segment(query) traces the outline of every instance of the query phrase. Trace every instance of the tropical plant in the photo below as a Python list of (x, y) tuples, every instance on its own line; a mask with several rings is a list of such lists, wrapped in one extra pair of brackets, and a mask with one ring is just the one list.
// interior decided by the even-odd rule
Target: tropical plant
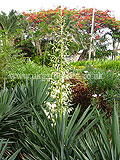
[[(24, 151), (23, 155), (28, 159), (43, 159), (48, 160), (52, 159), (52, 160), (56, 159), (63, 160), (70, 160), (70, 156), (74, 158), (75, 159), (77, 159), (74, 152), (73, 147), (77, 146), (79, 137), (83, 136), (84, 134), (88, 132), (90, 128), (96, 124), (99, 119), (100, 118), (93, 118), (94, 116), (94, 110), (90, 110), (89, 106), (77, 122), (76, 121), (77, 118), (80, 112), (80, 107), (77, 107), (74, 113), (71, 118), (69, 117), (68, 112), (66, 112), (60, 116), (59, 111), (57, 116), (56, 114), (52, 120), (51, 116), (51, 112), (49, 109), (49, 116), (47, 116), (44, 110), (40, 105), (40, 111), (42, 112), (37, 112), (34, 106), (31, 106), (32, 108), (31, 114), (33, 118), (31, 118), (31, 122), (23, 118), (25, 123), (25, 126), (21, 125), (22, 132), (19, 137), (22, 137), (20, 141), (24, 147)], [(88, 124), (89, 121), (89, 126)], [(24, 134), (24, 139), (23, 137)]]
[(47, 82), (43, 80), (37, 79), (26, 79), (26, 84), (21, 85), (23, 84), (21, 84), (17, 86), (15, 90), (16, 94), (17, 103), (20, 104), (24, 103), (27, 100), (29, 100), (29, 104), (32, 104), (37, 107), (37, 106), (41, 105), (45, 105), (47, 101), (51, 101), (50, 98), (50, 93), (49, 91), (50, 83)]
[(9, 36), (8, 35), (8, 33), (13, 33), (17, 28), (17, 16), (16, 11), (12, 10), (11, 10), (8, 15), (4, 12), (1, 12), (0, 17), (0, 23), (1, 27), (4, 31), (5, 35)]
[(119, 160), (120, 158), (120, 142), (119, 125), (118, 115), (117, 111), (116, 104), (114, 104), (114, 108), (112, 118), (110, 125), (111, 129), (111, 133), (109, 134), (108, 135), (107, 130), (102, 118), (101, 117), (100, 122), (98, 125), (98, 129), (95, 129), (90, 132), (87, 133), (84, 138), (81, 139), (80, 137), (79, 141), (81, 145), (82, 143), (82, 149), (77, 147), (74, 148), (75, 151), (79, 158), (83, 160), (95, 160), (93, 159), (102, 160)]
[(15, 129), (19, 128), (19, 126), (18, 122), (21, 118), (21, 115), (27, 115), (27, 110), (25, 108), (26, 101), (25, 99), (24, 103), (20, 104), (16, 103), (15, 92), (16, 91), (11, 88), (9, 89), (5, 88), (0, 91), (0, 139), (4, 138), (13, 139), (14, 139), (14, 136), (16, 132), (15, 133)]
[(21, 121), (22, 117), (29, 119), (31, 119), (31, 116), (29, 112), (32, 109), (28, 107), (32, 104), (36, 107), (37, 111), (40, 112), (39, 104), (40, 106), (41, 104), (44, 108), (46, 103), (50, 98), (48, 93), (48, 89), (49, 85), (47, 82), (39, 80), (26, 80), (26, 85), (20, 85), (20, 84), (13, 89), (14, 88), (9, 88), (8, 90), (5, 86), (0, 92), (0, 139), (10, 139), (11, 142), (13, 142), (9, 144), (9, 149), (10, 147), (11, 151), (14, 151), (14, 148), (19, 148), (22, 146), (18, 143), (19, 135), (21, 132), (21, 128), (19, 124)]

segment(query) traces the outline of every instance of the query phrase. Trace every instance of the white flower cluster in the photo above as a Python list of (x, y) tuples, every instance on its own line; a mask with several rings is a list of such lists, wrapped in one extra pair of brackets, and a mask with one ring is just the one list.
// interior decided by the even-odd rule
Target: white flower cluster
[(101, 94), (97, 95), (98, 94), (93, 94), (95, 95), (91, 95), (95, 98), (99, 96), (101, 96)]
[[(49, 102), (46, 103), (47, 107), (49, 107), (50, 111), (54, 113), (56, 109), (57, 106), (54, 102), (53, 104)], [(49, 114), (46, 110), (46, 115), (48, 115)]]
[(97, 96), (97, 94), (92, 95), (95, 99)]
[[(46, 106), (50, 108), (49, 109), (54, 116), (55, 112), (56, 114), (58, 110), (61, 111), (59, 110), (60, 108), (60, 93), (61, 95), (60, 90), (60, 79), (56, 80), (52, 80), (51, 83), (51, 98), (53, 98), (53, 101), (52, 102), (48, 102), (47, 101)], [(72, 109), (73, 108), (68, 108), (68, 106), (70, 102), (69, 96), (71, 93), (70, 84), (64, 81), (64, 75), (62, 78), (62, 100), (61, 98), (62, 102), (62, 110), (64, 114), (66, 111), (66, 109), (69, 113)], [(46, 113), (46, 115), (49, 115), (49, 113)]]
[(85, 74), (89, 72), (88, 71), (84, 71)]

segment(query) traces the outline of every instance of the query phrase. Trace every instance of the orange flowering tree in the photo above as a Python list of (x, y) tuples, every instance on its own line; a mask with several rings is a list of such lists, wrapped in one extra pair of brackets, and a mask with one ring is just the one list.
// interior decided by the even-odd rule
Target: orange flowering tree
[[(94, 28), (93, 41), (94, 39), (95, 44), (97, 44), (96, 47), (100, 49), (101, 48), (103, 48), (105, 50), (106, 47), (104, 42), (106, 41), (105, 35), (110, 34), (108, 35), (112, 35), (111, 36), (114, 44), (119, 37), (120, 23), (120, 21), (118, 21), (115, 19), (116, 18), (111, 16), (111, 11), (109, 10), (103, 11), (95, 9)], [(84, 38), (82, 42), (82, 37), (79, 41), (83, 43), (83, 49), (84, 49), (82, 57), (83, 58), (86, 53), (87, 52), (88, 52), (89, 48), (90, 37), (91, 29), (92, 20), (93, 10), (92, 8), (88, 9), (84, 9), (86, 8), (83, 9), (76, 12), (73, 12), (73, 17), (72, 15), (73, 21), (77, 22), (77, 24), (78, 26), (75, 26), (75, 28), (78, 28), (79, 25), (79, 33), (79, 35), (77, 31), (77, 37), (81, 37), (81, 36), (81, 32), (84, 36)], [(107, 29), (107, 33), (106, 31)], [(86, 52), (84, 52), (85, 50)]]
[[(90, 36), (91, 30), (92, 19), (93, 9), (91, 8), (89, 9), (83, 8), (79, 10), (74, 9), (70, 9), (64, 8), (63, 10), (62, 8), (62, 13), (63, 17), (65, 17), (66, 24), (66, 28), (69, 27), (70, 33), (73, 37), (74, 43), (78, 43), (78, 48), (79, 48), (83, 49), (83, 53), (82, 58), (84, 58), (85, 57), (89, 49), (90, 41), (91, 34)], [(105, 40), (106, 42), (105, 35), (109, 34), (112, 38), (114, 43), (119, 39), (120, 21), (115, 20), (115, 17), (111, 16), (111, 11), (109, 10), (103, 11), (95, 9), (94, 29), (93, 38), (94, 41), (97, 47), (99, 48), (103, 47)], [(34, 13), (27, 13), (23, 12), (24, 15), (27, 21), (29, 21), (31, 29), (32, 29), (34, 33), (38, 35), (38, 39), (39, 39), (41, 35), (42, 38), (40, 39), (42, 39), (49, 36), (48, 35), (52, 37), (52, 31), (55, 30), (56, 32), (59, 31), (59, 27), (58, 29), (57, 26), (56, 22), (58, 18), (61, 8), (62, 7), (58, 7), (54, 10), (51, 9), (46, 11), (44, 10)], [(46, 26), (46, 30), (44, 27), (45, 26)], [(107, 29), (107, 32), (104, 31)]]

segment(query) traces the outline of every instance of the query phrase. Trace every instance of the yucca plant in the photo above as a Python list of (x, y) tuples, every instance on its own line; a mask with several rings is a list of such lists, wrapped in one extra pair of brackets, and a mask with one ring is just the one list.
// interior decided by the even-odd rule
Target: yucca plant
[(30, 100), (25, 100), (24, 103), (19, 104), (15, 101), (17, 101), (15, 95), (15, 89), (10, 88), (10, 89), (5, 88), (0, 91), (0, 138), (7, 138), (8, 136), (9, 140), (11, 136), (13, 139), (13, 136), (15, 132), (16, 129), (19, 128), (18, 121), (22, 120), (21, 119), (22, 114), (23, 115), (25, 116), (29, 114), (28, 110), (25, 107), (26, 103)]
[(16, 97), (19, 104), (20, 102), (20, 104), (24, 102), (25, 101), (27, 100), (25, 99), (30, 99), (28, 100), (32, 99), (32, 101), (30, 101), (30, 105), (31, 103), (35, 106), (41, 105), (45, 104), (46, 101), (50, 100), (50, 95), (48, 91), (49, 91), (50, 82), (49, 84), (48, 82), (38, 79), (26, 79), (26, 83), (25, 85), (21, 85), (21, 84), (16, 87)]
[(90, 132), (86, 133), (85, 137), (81, 139), (80, 137), (79, 140), (79, 141), (82, 146), (82, 148), (75, 147), (74, 150), (79, 159), (86, 160), (95, 160), (93, 159), (100, 160), (119, 160), (120, 158), (120, 140), (119, 127), (118, 116), (116, 108), (116, 107), (115, 103), (114, 106), (112, 118), (110, 126), (111, 126), (111, 134), (108, 134), (106, 129), (105, 124), (104, 124), (102, 119), (100, 120), (100, 124), (98, 124), (98, 129), (95, 129)]
[(20, 85), (14, 88), (15, 89), (9, 88), (8, 90), (5, 86), (0, 92), (0, 138), (5, 138), (8, 134), (8, 137), (11, 136), (13, 137), (13, 132), (14, 134), (15, 129), (19, 128), (19, 126), (18, 122), (21, 121), (21, 116), (27, 117), (31, 116), (30, 115), (28, 111), (28, 107), (30, 103), (34, 104), (34, 106), (42, 104), (42, 106), (49, 97), (48, 92), (47, 93), (49, 84), (44, 81), (38, 80), (29, 80), (31, 81), (26, 80), (27, 84), (25, 85)]
[[(10, 141), (9, 143), (8, 141), (9, 149), (10, 151), (15, 152), (16, 148), (17, 149), (22, 147), (17, 143), (18, 141), (18, 136), (20, 132), (19, 122), (20, 122), (22, 118), (21, 118), (22, 116), (27, 117), (31, 116), (30, 115), (26, 106), (29, 101), (29, 100), (26, 99), (23, 103), (17, 103), (17, 100), (15, 94), (15, 89), (9, 88), (8, 90), (5, 86), (0, 92), (0, 139), (9, 139)], [(12, 160), (12, 159), (13, 158), (9, 159)], [(18, 155), (17, 158), (18, 160)]]
[(0, 160), (14, 160), (17, 156), (21, 149), (17, 150), (15, 153), (11, 153), (13, 152), (9, 150), (8, 145), (8, 141), (4, 141), (3, 139), (1, 140), (0, 141)]
[[(9, 146), (13, 152), (14, 150), (14, 148), (19, 148), (22, 146), (18, 143), (18, 139), (19, 135), (21, 132), (19, 123), (21, 122), (22, 117), (26, 118), (27, 119), (31, 119), (31, 116), (29, 111), (31, 111), (30, 104), (34, 104), (36, 106), (41, 104), (44, 105), (46, 101), (49, 97), (48, 92), (47, 93), (49, 84), (44, 81), (36, 80), (28, 80), (26, 85), (20, 85), (15, 87), (14, 89), (12, 88), (7, 89), (5, 86), (0, 92), (0, 139), (10, 139), (12, 142)], [(38, 111), (41, 111), (39, 110), (41, 109), (37, 108)]]
[[(94, 114), (94, 110), (90, 111), (90, 107), (89, 106), (78, 121), (76, 121), (80, 111), (80, 107), (77, 107), (74, 113), (70, 119), (69, 116), (67, 112), (66, 111), (64, 115), (63, 113), (61, 118), (60, 113), (59, 114), (54, 116), (54, 119), (47, 116), (43, 108), (41, 106), (41, 113), (36, 111), (35, 107), (31, 106), (33, 110), (33, 112), (31, 112), (33, 118), (32, 118), (31, 122), (23, 118), (26, 125), (21, 124), (21, 128), (22, 132), (20, 136), (21, 136), (21, 142), (24, 147), (24, 155), (27, 159), (32, 160), (36, 159), (49, 160), (59, 159), (57, 160), (70, 160), (70, 156), (77, 160), (77, 156), (74, 153), (73, 147), (77, 146), (79, 137), (83, 136), (84, 134), (88, 132), (90, 128), (96, 124), (99, 119), (100, 118), (94, 118), (93, 120)], [(50, 117), (51, 113), (49, 113)]]

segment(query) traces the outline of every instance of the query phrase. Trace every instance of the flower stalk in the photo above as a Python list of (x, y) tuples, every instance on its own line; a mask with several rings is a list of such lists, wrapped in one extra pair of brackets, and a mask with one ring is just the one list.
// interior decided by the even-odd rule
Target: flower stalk
[(61, 29), (60, 27), (61, 31), (61, 48), (60, 61), (60, 115), (62, 116), (63, 109), (62, 108), (62, 88), (63, 74), (62, 76), (63, 64), (62, 60), (63, 58), (63, 30), (62, 17), (62, 11), (61, 9), (61, 14), (60, 19), (61, 17), (60, 21), (61, 19), (60, 23), (61, 21), (61, 27), (60, 25)]

